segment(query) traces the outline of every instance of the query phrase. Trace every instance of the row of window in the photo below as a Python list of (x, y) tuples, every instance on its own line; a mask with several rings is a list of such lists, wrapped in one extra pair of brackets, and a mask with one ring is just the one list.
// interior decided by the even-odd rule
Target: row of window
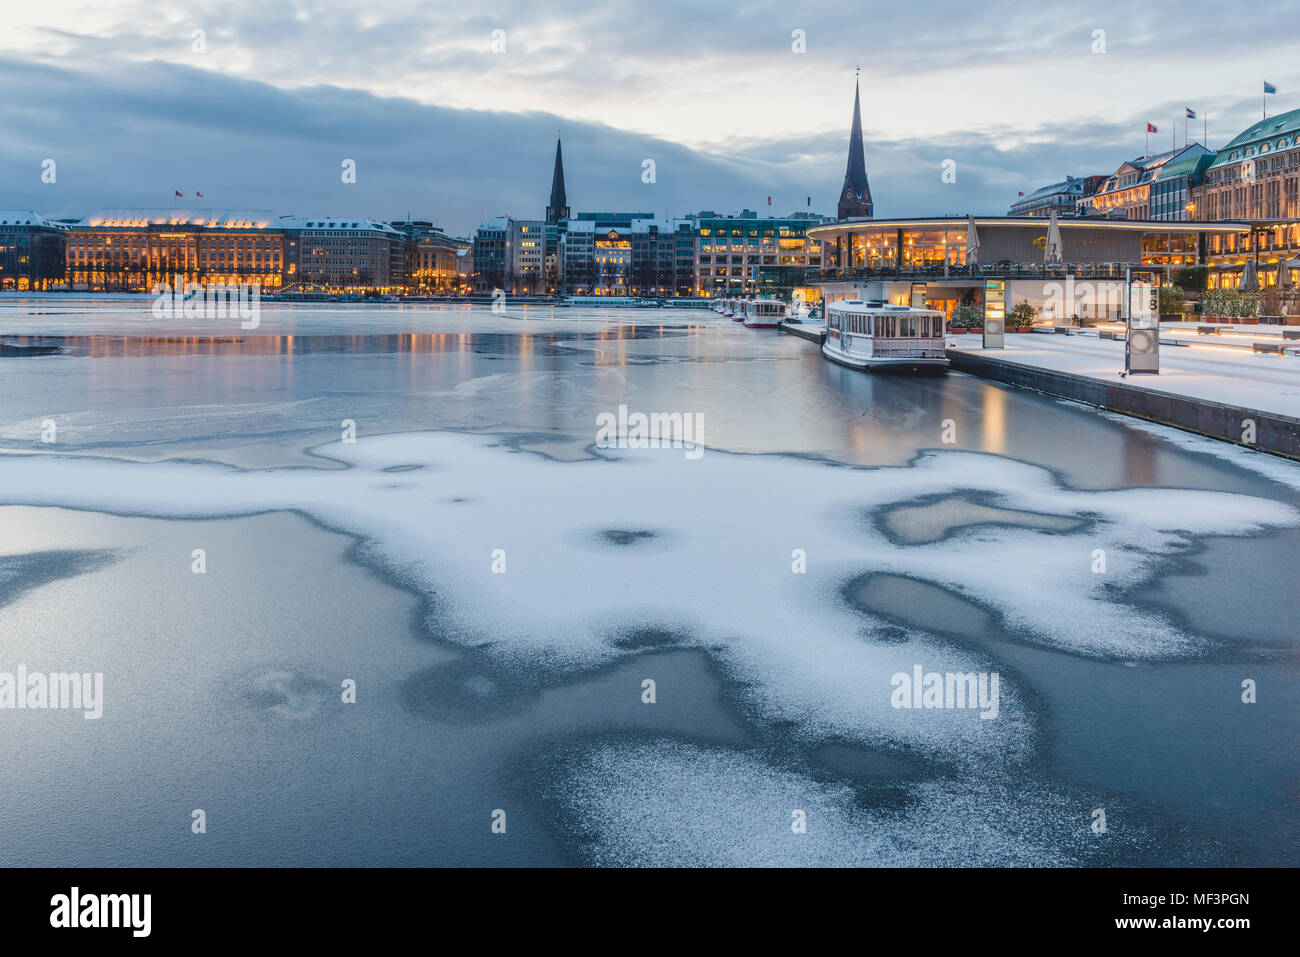
[(844, 314), (832, 310), (830, 316), (830, 326), (850, 334), (870, 335), (876, 338), (935, 338), (944, 336), (944, 317), (940, 315), (903, 316)]

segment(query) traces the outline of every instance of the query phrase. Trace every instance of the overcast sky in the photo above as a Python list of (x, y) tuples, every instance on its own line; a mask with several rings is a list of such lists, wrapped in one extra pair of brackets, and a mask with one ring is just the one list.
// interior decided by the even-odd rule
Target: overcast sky
[[(191, 205), (272, 209), (280, 214), (431, 218), (462, 234), (495, 214), (539, 218), (547, 200), (555, 132), (563, 130), (569, 203), (576, 210), (640, 210), (665, 215), (749, 207), (780, 214), (806, 209), (832, 214), (844, 169), (855, 69), (860, 64), (868, 170), (878, 215), (1004, 212), (1017, 194), (1071, 174), (1104, 173), (1143, 151), (1145, 122), (1156, 124), (1152, 153), (1183, 142), (1183, 108), (1208, 116), (1210, 146), (1219, 146), (1260, 116), (1263, 80), (1276, 86), (1269, 113), (1300, 107), (1300, 37), (1293, 3), (1044, 3), (969, 2), (805, 4), (761, 0), (621, 2), (439, 2), (298, 0), (56, 0), (40, 3), (0, 0), (0, 208), (29, 207), (51, 216), (79, 216), (106, 206), (169, 206), (177, 188)], [(343, 160), (356, 161), (356, 183), (341, 182)], [(945, 159), (956, 163), (956, 183), (940, 180)], [(56, 182), (40, 180), (45, 159), (55, 160)], [(656, 182), (641, 182), (645, 159), (655, 160)], [(1188, 125), (1192, 140), (1202, 139), (1200, 119)]]

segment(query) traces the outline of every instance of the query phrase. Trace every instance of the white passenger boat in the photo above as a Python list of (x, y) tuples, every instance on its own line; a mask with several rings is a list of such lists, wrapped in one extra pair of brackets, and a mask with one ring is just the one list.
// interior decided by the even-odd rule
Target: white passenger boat
[(860, 300), (843, 300), (827, 306), (826, 338), (823, 347), (824, 356), (849, 368), (912, 373), (943, 372), (950, 365), (945, 353), (945, 317), (943, 311), (890, 305)]
[(747, 300), (738, 298), (729, 300), (730, 306), (726, 315), (734, 321), (741, 322), (744, 320)]
[(745, 326), (751, 328), (776, 328), (785, 317), (786, 308), (784, 303), (776, 300), (766, 299), (746, 300), (742, 317)]

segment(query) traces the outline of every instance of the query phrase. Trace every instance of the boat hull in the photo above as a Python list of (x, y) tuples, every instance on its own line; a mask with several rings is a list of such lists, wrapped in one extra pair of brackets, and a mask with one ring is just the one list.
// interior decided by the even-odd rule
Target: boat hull
[(777, 328), (779, 324), (779, 319), (744, 319), (743, 324), (748, 328)]
[(836, 346), (833, 350), (829, 341), (822, 346), (823, 355), (828, 359), (840, 365), (856, 370), (877, 373), (921, 375), (933, 375), (946, 373), (950, 363), (946, 357), (863, 357), (846, 354)]

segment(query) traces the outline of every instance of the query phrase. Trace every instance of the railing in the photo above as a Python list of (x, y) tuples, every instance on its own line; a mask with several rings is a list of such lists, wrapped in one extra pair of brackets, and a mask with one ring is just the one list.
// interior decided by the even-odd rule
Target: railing
[(1153, 268), (1124, 263), (1088, 263), (1058, 264), (999, 262), (971, 265), (879, 266), (809, 269), (805, 274), (805, 281), (822, 281), (880, 279), (998, 278), (1053, 279), (1067, 276), (1123, 280), (1128, 268)]
[(872, 352), (874, 356), (889, 358), (920, 358), (944, 355), (944, 340), (940, 338), (928, 338), (910, 338), (872, 339)]

